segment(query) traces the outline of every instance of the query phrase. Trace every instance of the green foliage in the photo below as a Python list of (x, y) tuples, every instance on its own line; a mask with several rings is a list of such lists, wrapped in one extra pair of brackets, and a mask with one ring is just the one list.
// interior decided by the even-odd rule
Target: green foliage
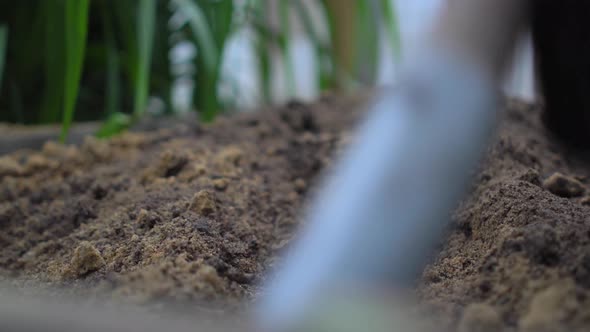
[[(63, 3), (57, 3), (49, 1), (43, 4), (40, 8), (39, 15), (45, 14), (44, 20), (41, 24), (45, 32), (44, 49), (44, 61), (43, 66), (45, 82), (44, 83), (44, 94), (42, 106), (43, 110), (39, 115), (38, 120), (43, 123), (50, 122), (58, 122), (63, 112), (64, 88), (65, 80), (64, 80), (67, 63), (65, 60), (66, 55), (65, 24), (65, 7)], [(25, 38), (23, 31), (15, 30), (19, 35), (14, 37), (21, 38)], [(26, 84), (26, 81), (22, 83)]]
[[(317, 79), (319, 90), (324, 91), (333, 87), (335, 78), (333, 74), (333, 55), (329, 44), (324, 40), (322, 38), (318, 30), (319, 29), (314, 22), (308, 10), (301, 1), (295, 1), (294, 4), (298, 16), (301, 20), (306, 33), (313, 46), (318, 67), (316, 81)], [(333, 25), (330, 14), (326, 13), (326, 9), (323, 5), (323, 1), (317, 3), (325, 14), (325, 20), (329, 28)]]
[[(174, 46), (182, 41), (191, 42), (197, 50), (192, 62), (194, 72), (189, 73), (195, 85), (192, 102), (203, 121), (209, 121), (230, 104), (220, 99), (219, 88), (224, 53), (228, 41), (235, 32), (248, 27), (252, 33), (259, 67), (260, 88), (267, 103), (271, 100), (272, 57), (280, 57), (284, 66), (284, 79), (290, 95), (296, 94), (295, 73), (291, 52), (292, 22), (298, 21), (313, 47), (317, 65), (317, 86), (323, 91), (341, 86), (341, 81), (373, 83), (379, 52), (378, 34), (383, 31), (399, 58), (399, 33), (394, 9), (388, 0), (357, 0), (343, 1), (317, 0), (305, 3), (300, 0), (248, 0), (241, 2), (225, 0), (24, 0), (0, 2), (0, 121), (31, 123), (62, 123), (62, 140), (66, 135), (73, 121), (104, 119), (98, 136), (107, 137), (127, 128), (146, 112), (149, 96), (155, 96), (164, 102), (167, 112), (172, 112), (171, 89), (174, 81), (179, 75), (172, 70), (170, 55)], [(355, 16), (350, 23), (339, 19), (338, 7), (351, 6)], [(348, 55), (334, 45), (347, 38), (353, 38)], [(342, 68), (338, 59), (353, 57), (353, 67)], [(343, 23), (353, 25), (355, 33), (343, 37)], [(271, 16), (279, 23), (271, 26)], [(180, 18), (180, 24), (170, 24)]]
[(359, 78), (365, 83), (371, 83), (375, 81), (377, 76), (377, 67), (379, 60), (379, 22), (375, 18), (374, 8), (371, 6), (373, 2), (365, 1), (357, 1), (356, 11), (357, 16), (356, 45), (357, 54), (355, 54), (355, 67), (358, 72)]
[(124, 113), (116, 112), (110, 114), (104, 122), (96, 134), (100, 138), (106, 138), (115, 135), (128, 128), (132, 123), (132, 117)]
[(6, 49), (6, 45), (8, 32), (6, 26), (2, 25), (0, 27), (0, 89), (2, 85), (2, 78), (4, 67)]
[[(269, 40), (268, 36), (270, 33), (265, 29), (263, 24), (260, 24), (255, 20), (252, 25), (255, 31), (259, 32), (256, 42), (256, 53), (258, 61), (259, 76), (263, 98), (266, 103), (270, 102), (271, 98), (271, 66)], [(258, 21), (263, 22), (267, 21), (268, 19), (265, 7), (259, 5), (256, 7), (252, 7), (252, 13), (254, 17), (257, 17)]]
[(155, 30), (156, 4), (156, 0), (141, 0), (138, 5), (137, 33), (138, 39), (137, 67), (135, 70), (135, 95), (134, 110), (133, 114), (137, 117), (142, 115), (146, 107), (147, 103), (149, 84), (149, 76), (152, 54), (153, 42)]
[(220, 103), (217, 91), (221, 70), (223, 51), (232, 28), (232, 21), (234, 10), (233, 0), (203, 1), (179, 0), (171, 0), (176, 4), (178, 11), (184, 14), (191, 30), (190, 39), (197, 47), (198, 53), (195, 58), (196, 76), (196, 89), (193, 95), (195, 105), (200, 111), (201, 119), (211, 122), (219, 110)]
[(401, 58), (401, 41), (399, 29), (397, 22), (397, 14), (395, 8), (390, 0), (379, 0), (380, 10), (383, 15), (384, 25), (387, 35), (395, 57), (398, 62)]
[(280, 0), (279, 5), (279, 17), (281, 24), (281, 31), (284, 37), (285, 38), (281, 38), (279, 43), (282, 54), (284, 58), (285, 68), (285, 73), (287, 85), (287, 90), (290, 95), (295, 95), (296, 91), (295, 82), (295, 77), (293, 65), (293, 60), (291, 56), (289, 40), (290, 34), (290, 19), (289, 15), (290, 9), (290, 4), (289, 0)]
[(104, 52), (106, 70), (105, 91), (105, 110), (108, 116), (120, 111), (121, 70), (120, 58), (115, 37), (115, 33), (111, 16), (105, 1), (101, 7), (102, 13), (102, 19), (104, 39), (105, 39), (104, 44), (105, 47)]
[(60, 137), (60, 141), (65, 141), (70, 126), (73, 119), (74, 109), (77, 100), (86, 44), (86, 38), (88, 23), (89, 0), (70, 0), (65, 2), (65, 58), (66, 64), (64, 70), (65, 74), (64, 81), (64, 110), (62, 130)]

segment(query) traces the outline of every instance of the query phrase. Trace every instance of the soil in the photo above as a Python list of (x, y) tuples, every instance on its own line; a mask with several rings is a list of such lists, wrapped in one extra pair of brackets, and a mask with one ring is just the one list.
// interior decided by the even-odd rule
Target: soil
[[(147, 306), (170, 305), (190, 310), (231, 311), (257, 296), (266, 271), (278, 262), (279, 256), (296, 231), (299, 213), (317, 178), (349, 140), (352, 127), (367, 96), (357, 97), (326, 97), (311, 105), (293, 102), (281, 108), (221, 118), (211, 125), (184, 124), (145, 133), (129, 133), (104, 141), (88, 138), (80, 146), (64, 146), (49, 142), (41, 150), (21, 150), (0, 157), (0, 277), (12, 287), (27, 291), (82, 295), (88, 298), (105, 298)], [(440, 323), (438, 328), (462, 331), (581, 331), (590, 329), (590, 163), (581, 151), (572, 150), (549, 135), (541, 124), (540, 107), (508, 100), (500, 130), (478, 172), (470, 196), (461, 203), (454, 215), (446, 237), (415, 288), (424, 310)]]
[(308, 188), (320, 170), (326, 166), (343, 135), (343, 127), (350, 129), (363, 98), (326, 98), (311, 106), (292, 102), (281, 108), (220, 118), (212, 125), (181, 122), (172, 127), (142, 133), (130, 132), (106, 141), (89, 137), (79, 146), (63, 146), (50, 141), (38, 150), (20, 150), (0, 157), (0, 277), (22, 291), (34, 288), (35, 292), (115, 299), (134, 303), (176, 305), (187, 310), (201, 309), (231, 308), (241, 300), (253, 298), (265, 272), (273, 265), (277, 255), (293, 235), (298, 222), (298, 213)]
[[(533, 331), (587, 331), (590, 327), (590, 206), (589, 188), (590, 164), (588, 153), (568, 147), (557, 140), (542, 127), (540, 107), (512, 101), (508, 105), (498, 136), (492, 145), (477, 177), (470, 196), (464, 201), (455, 213), (449, 234), (435, 260), (424, 272), (418, 290), (421, 300), (432, 305), (438, 313), (443, 312), (451, 327), (458, 326), (460, 331), (494, 331), (498, 330)], [(487, 330), (480, 326), (493, 326)]]

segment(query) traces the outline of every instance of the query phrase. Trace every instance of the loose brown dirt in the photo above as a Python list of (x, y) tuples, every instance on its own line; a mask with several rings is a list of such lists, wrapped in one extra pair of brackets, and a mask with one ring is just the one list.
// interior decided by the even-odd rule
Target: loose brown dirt
[[(516, 102), (510, 102), (497, 137), (490, 149), (468, 199), (464, 201), (455, 213), (450, 232), (434, 262), (424, 272), (418, 291), (423, 301), (432, 304), (436, 312), (445, 312), (451, 327), (458, 326), (460, 331), (494, 331), (499, 329), (522, 331), (587, 331), (590, 327), (590, 203), (589, 190), (590, 163), (587, 152), (573, 150), (559, 143), (541, 125), (539, 108)], [(481, 326), (493, 326), (486, 330)]]
[[(184, 124), (147, 133), (128, 133), (107, 141), (88, 139), (79, 146), (63, 146), (48, 142), (41, 150), (16, 152), (0, 157), (0, 280), (19, 290), (81, 295), (90, 298), (106, 298), (146, 305), (177, 305), (186, 309), (227, 310), (238, 306), (237, 302), (255, 298), (265, 274), (277, 261), (277, 257), (293, 236), (301, 209), (318, 175), (349, 140), (351, 127), (357, 117), (364, 98), (325, 98), (312, 105), (291, 103), (279, 109), (222, 118), (211, 125)], [(417, 293), (429, 314), (451, 330), (468, 331), (580, 331), (590, 329), (590, 165), (582, 152), (570, 150), (551, 137), (540, 125), (540, 108), (512, 101), (508, 105), (499, 133), (479, 171), (471, 193), (455, 213), (447, 235), (417, 285)]]
[(178, 124), (174, 127), (142, 133), (128, 133), (107, 141), (88, 138), (79, 146), (64, 146), (49, 142), (40, 150), (22, 150), (0, 157), (0, 276), (19, 289), (35, 288), (37, 292), (63, 293), (87, 297), (104, 297), (147, 304), (166, 303), (192, 310), (191, 306), (214, 308), (231, 306), (240, 300), (253, 298), (265, 272), (272, 266), (277, 254), (290, 240), (298, 223), (298, 213), (306, 193), (319, 171), (326, 166), (343, 136), (343, 128), (349, 128), (362, 97), (340, 100), (326, 98), (312, 106), (292, 102), (280, 109), (221, 118), (212, 125)]

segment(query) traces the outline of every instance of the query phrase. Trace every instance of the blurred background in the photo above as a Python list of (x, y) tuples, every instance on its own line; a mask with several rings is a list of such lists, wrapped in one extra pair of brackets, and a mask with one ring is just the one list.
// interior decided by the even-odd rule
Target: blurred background
[[(123, 0), (24, 0), (0, 2), (0, 122), (31, 124), (62, 123), (64, 139), (71, 123), (78, 121), (103, 121), (98, 136), (110, 136), (126, 128), (146, 114), (155, 115), (176, 114), (197, 111), (202, 121), (209, 121), (222, 112), (254, 109), (262, 105), (281, 103), (293, 98), (309, 101), (326, 91), (348, 92), (395, 82), (398, 65), (408, 48), (446, 0)], [(528, 38), (524, 38), (517, 55), (513, 72), (507, 81), (506, 88), (509, 93), (524, 98), (533, 98), (531, 48)]]

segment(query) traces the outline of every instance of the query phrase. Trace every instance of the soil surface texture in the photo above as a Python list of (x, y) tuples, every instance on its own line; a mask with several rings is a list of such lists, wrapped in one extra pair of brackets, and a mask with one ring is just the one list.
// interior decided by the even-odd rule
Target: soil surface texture
[[(150, 306), (176, 306), (188, 310), (229, 311), (256, 297), (266, 272), (278, 263), (279, 255), (295, 234), (301, 210), (319, 175), (350, 140), (352, 127), (360, 115), (366, 97), (326, 97), (311, 105), (292, 102), (283, 107), (221, 118), (211, 125), (184, 124), (145, 133), (132, 132), (105, 141), (89, 138), (76, 147), (47, 142), (40, 150), (21, 150), (0, 156), (0, 281), (24, 292), (40, 292), (110, 299)], [(508, 100), (498, 132), (477, 174), (470, 194), (456, 210), (446, 235), (417, 283), (416, 292), (426, 312), (440, 322), (439, 328), (454, 331), (585, 331), (590, 329), (590, 163), (583, 152), (572, 150), (552, 137), (540, 123), (540, 107)]]

